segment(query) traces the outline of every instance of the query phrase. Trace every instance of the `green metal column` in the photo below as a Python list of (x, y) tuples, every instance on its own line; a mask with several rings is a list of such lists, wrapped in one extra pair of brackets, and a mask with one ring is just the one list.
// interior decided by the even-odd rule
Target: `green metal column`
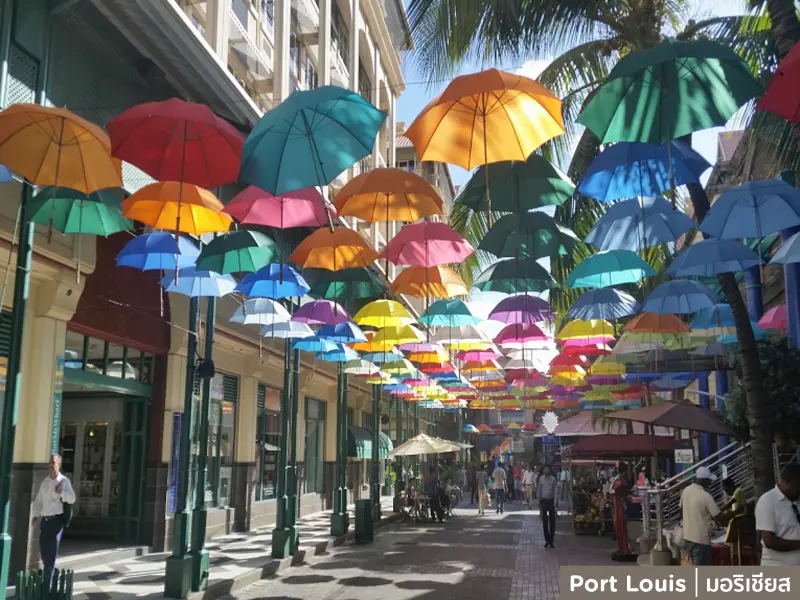
[(298, 486), (299, 486), (297, 463), (298, 455), (298, 424), (300, 396), (299, 391), (299, 377), (300, 355), (299, 350), (292, 350), (292, 416), (290, 445), (291, 449), (291, 462), (288, 470), (290, 482), (289, 495), (289, 520), (287, 524), (289, 530), (290, 554), (294, 555), (297, 551), (299, 546), (299, 527), (298, 523), (299, 511)]
[(347, 375), (343, 371), (342, 363), (339, 363), (339, 374), (338, 378), (336, 412), (337, 427), (335, 487), (333, 495), (333, 512), (331, 518), (331, 535), (336, 537), (345, 535), (349, 527), (347, 505), (346, 470), (347, 462), (347, 439), (348, 431), (346, 426), (347, 410)]
[[(199, 591), (207, 588), (209, 573), (209, 554), (205, 548), (207, 517), (207, 511), (205, 498), (208, 473), (208, 459), (209, 425), (211, 405), (211, 378), (205, 378), (202, 382), (202, 389), (199, 430), (197, 466), (197, 474), (195, 488), (195, 501), (194, 512), (192, 516), (192, 539), (190, 556), (192, 561), (192, 591)], [(213, 357), (213, 350), (215, 323), (216, 297), (207, 297), (206, 333), (204, 357), (206, 361), (211, 361)], [(218, 473), (215, 481), (219, 481)]]
[(272, 558), (287, 558), (290, 554), (290, 531), (287, 527), (289, 516), (289, 497), (288, 493), (290, 477), (289, 472), (289, 435), (290, 427), (292, 366), (291, 362), (292, 350), (292, 343), (288, 338), (285, 342), (284, 357), (284, 372), (283, 387), (281, 395), (281, 432), (276, 494), (277, 500), (276, 526), (272, 533)]
[(371, 497), (373, 508), (373, 520), (378, 521), (381, 516), (381, 488), (379, 462), (380, 458), (379, 450), (380, 434), (381, 386), (373, 385), (373, 425), (372, 458)]
[(172, 554), (166, 561), (164, 596), (171, 598), (184, 598), (191, 589), (192, 558), (188, 555), (189, 537), (189, 526), (192, 512), (187, 500), (190, 470), (190, 455), (193, 413), (194, 385), (196, 376), (197, 326), (199, 311), (199, 298), (191, 297), (189, 304), (189, 324), (187, 346), (187, 362), (183, 417), (181, 423), (179, 454), (178, 464), (171, 467), (178, 469), (178, 486), (175, 513), (173, 519), (173, 545)]
[[(463, 409), (459, 407), (457, 410), (457, 442), (463, 442), (463, 432), (464, 426), (463, 413)], [(461, 449), (459, 453), (460, 461), (463, 463), (465, 459), (465, 450)]]

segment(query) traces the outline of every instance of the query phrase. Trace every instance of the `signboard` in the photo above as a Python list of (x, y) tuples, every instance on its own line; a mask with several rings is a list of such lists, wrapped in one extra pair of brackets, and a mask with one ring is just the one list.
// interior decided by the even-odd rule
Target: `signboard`
[(183, 413), (173, 413), (173, 420), (169, 480), (168, 501), (168, 514), (175, 514), (177, 504), (178, 482), (178, 476), (180, 469), (180, 444), (182, 429), (182, 423)]
[(525, 452), (524, 441), (521, 439), (513, 439), (511, 446), (511, 452), (514, 454), (522, 454)]
[(677, 464), (693, 464), (693, 453), (691, 449), (674, 449), (674, 462)]
[(542, 436), (541, 440), (543, 444), (555, 444), (555, 445), (559, 444), (559, 436)]
[(65, 361), (63, 355), (56, 357), (56, 367), (54, 375), (54, 388), (51, 431), (50, 450), (50, 454), (59, 453), (60, 449), (60, 434), (62, 411), (63, 390)]

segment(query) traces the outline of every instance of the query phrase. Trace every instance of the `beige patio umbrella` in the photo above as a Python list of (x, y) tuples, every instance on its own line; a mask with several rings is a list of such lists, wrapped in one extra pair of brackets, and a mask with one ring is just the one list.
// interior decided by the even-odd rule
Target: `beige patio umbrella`
[(457, 452), (462, 449), (460, 445), (424, 434), (420, 434), (393, 449), (389, 454), (391, 457), (400, 456), (414, 456), (429, 455), (453, 452)]

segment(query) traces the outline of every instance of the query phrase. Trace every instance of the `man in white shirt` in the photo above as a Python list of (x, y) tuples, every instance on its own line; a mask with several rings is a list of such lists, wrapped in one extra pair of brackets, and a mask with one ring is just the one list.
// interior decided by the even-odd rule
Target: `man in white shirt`
[(492, 473), (493, 486), (496, 497), (497, 514), (501, 514), (504, 512), (505, 492), (507, 488), (507, 480), (506, 482), (507, 475), (502, 463), (498, 463), (498, 465)]
[(543, 535), (545, 539), (545, 548), (554, 548), (554, 540), (556, 521), (557, 479), (552, 473), (552, 469), (549, 465), (545, 465), (542, 470), (542, 474), (539, 476), (536, 487), (536, 494), (539, 500), (540, 518), (541, 516), (543, 527)]
[(760, 534), (762, 546), (761, 566), (800, 566), (800, 494), (800, 465), (793, 462), (784, 467), (780, 480), (774, 488), (764, 493), (757, 502), (755, 511), (756, 529)]
[(45, 572), (49, 571), (52, 577), (64, 528), (66, 524), (64, 516), (65, 511), (64, 504), (74, 505), (76, 497), (70, 481), (61, 472), (62, 457), (58, 454), (52, 454), (49, 461), (50, 473), (41, 484), (33, 504), (33, 513), (32, 526), (36, 525), (37, 521), (41, 518), (39, 545), (40, 543), (40, 555)]
[(720, 509), (707, 489), (715, 477), (707, 467), (699, 467), (695, 475), (695, 481), (683, 490), (681, 497), (684, 537), (688, 553), (694, 566), (708, 566), (712, 564), (711, 539), (711, 530), (715, 521), (721, 525), (725, 525)]
[(527, 465), (522, 476), (522, 482), (524, 493), (525, 502), (529, 509), (532, 508), (536, 473)]

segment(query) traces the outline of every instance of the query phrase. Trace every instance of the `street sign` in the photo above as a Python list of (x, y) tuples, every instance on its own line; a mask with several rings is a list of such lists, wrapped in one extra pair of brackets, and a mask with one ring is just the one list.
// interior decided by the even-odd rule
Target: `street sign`
[(693, 451), (690, 449), (674, 449), (674, 462), (678, 464), (693, 464)]

